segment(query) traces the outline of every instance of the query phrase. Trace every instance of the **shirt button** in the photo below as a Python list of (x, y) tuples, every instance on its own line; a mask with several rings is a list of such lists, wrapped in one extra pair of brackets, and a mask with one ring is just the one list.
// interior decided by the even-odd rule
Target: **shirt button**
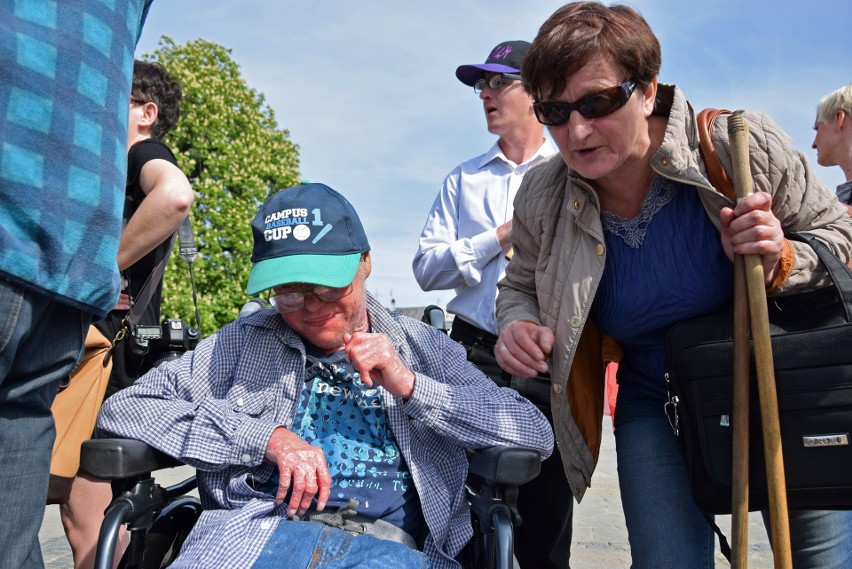
[(599, 243), (597, 245), (595, 250), (597, 255), (600, 256), (604, 255), (605, 249), (604, 245)]
[(562, 386), (559, 384), (553, 384), (553, 391), (557, 394), (561, 394), (563, 390)]
[(251, 459), (251, 456), (248, 454), (244, 454), (241, 456), (241, 460), (245, 463), (249, 463)]
[(575, 201), (573, 204), (574, 208), (579, 211), (581, 209), (581, 205), (579, 201)]
[(261, 522), (260, 527), (260, 528), (264, 530), (268, 530), (271, 526), (272, 524), (269, 520), (265, 520)]
[(668, 166), (670, 161), (669, 160), (668, 158), (662, 158), (661, 161), (662, 165), (667, 166)]
[(581, 318), (578, 316), (574, 316), (570, 318), (569, 323), (572, 328), (577, 328), (580, 326), (581, 322)]
[(514, 170), (514, 173), (518, 175), (522, 175), (523, 174), (523, 170), (520, 168), (518, 168)]
[(242, 398), (238, 398), (236, 401), (236, 405), (239, 406), (243, 406), (244, 404), (244, 399)]

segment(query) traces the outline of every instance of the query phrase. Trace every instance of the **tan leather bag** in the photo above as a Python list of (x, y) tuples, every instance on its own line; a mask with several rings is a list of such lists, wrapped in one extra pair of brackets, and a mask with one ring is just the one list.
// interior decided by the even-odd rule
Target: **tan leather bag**
[(102, 404), (112, 368), (112, 358), (106, 358), (112, 343), (94, 326), (90, 326), (86, 337), (84, 354), (80, 363), (60, 389), (51, 408), (56, 426), (56, 437), (53, 448), (50, 469), (50, 482), (47, 504), (64, 503), (67, 499), (71, 488), (71, 484), (79, 468), (82, 441), (90, 439), (94, 431), (97, 416)]

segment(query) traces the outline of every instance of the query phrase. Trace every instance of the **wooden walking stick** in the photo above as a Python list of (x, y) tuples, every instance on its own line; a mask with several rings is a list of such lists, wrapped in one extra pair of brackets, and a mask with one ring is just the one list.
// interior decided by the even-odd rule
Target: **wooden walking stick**
[[(754, 348), (767, 478), (774, 562), (776, 569), (792, 569), (789, 523), (786, 494), (786, 482), (784, 472), (774, 368), (772, 357), (764, 274), (760, 254), (744, 255), (744, 260), (751, 326)], [(742, 117), (742, 111), (737, 111), (729, 118), (728, 125), (733, 163), (734, 184), (737, 192), (737, 199), (742, 200), (753, 193), (753, 182), (750, 169), (748, 145), (748, 125)]]
[(732, 478), (731, 565), (732, 569), (746, 569), (748, 565), (747, 547), (748, 543), (749, 456), (749, 418), (750, 378), (749, 311), (744, 259), (742, 255), (734, 255), (734, 307), (733, 336), (734, 340), (733, 369), (733, 407), (731, 420), (732, 428)]

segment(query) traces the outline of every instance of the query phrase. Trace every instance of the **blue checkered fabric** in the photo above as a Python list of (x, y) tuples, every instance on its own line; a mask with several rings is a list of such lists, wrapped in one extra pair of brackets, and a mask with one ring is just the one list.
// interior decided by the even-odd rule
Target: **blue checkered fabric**
[(124, 200), (128, 110), (134, 51), (151, 0), (0, 0), (0, 276), (102, 317), (117, 300), (120, 282), (116, 261)]
[[(241, 318), (200, 343), (195, 351), (157, 368), (104, 402), (98, 425), (100, 435), (137, 438), (197, 468), (201, 500), (205, 510), (172, 567), (176, 569), (222, 567), (232, 569), (251, 568), (286, 513), (286, 503), (279, 506), (261, 487), (276, 473), (276, 466), (264, 459), (267, 443), (275, 427), (292, 427), (305, 380), (305, 350), (302, 341), (271, 308)], [(413, 319), (386, 310), (373, 298), (368, 296), (368, 312), (372, 331), (387, 334), (403, 362), (416, 373), (416, 388), (407, 402), (382, 391), (386, 414), (419, 495), (429, 532), (423, 549), (433, 569), (460, 569), (455, 559), (472, 535), (471, 521), (463, 487), (468, 465), (465, 449), (495, 446), (529, 447), (548, 457), (554, 441), (551, 427), (542, 413), (512, 389), (500, 388), (467, 361), (465, 349), (438, 330)]]

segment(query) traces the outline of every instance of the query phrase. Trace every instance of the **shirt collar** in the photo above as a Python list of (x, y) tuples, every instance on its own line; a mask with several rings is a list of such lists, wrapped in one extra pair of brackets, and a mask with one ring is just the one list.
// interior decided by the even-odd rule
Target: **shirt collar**
[(498, 159), (513, 168), (520, 166), (532, 165), (556, 153), (553, 146), (548, 138), (544, 138), (542, 144), (536, 152), (527, 160), (521, 164), (516, 164), (508, 159), (503, 152), (499, 145), (499, 140), (495, 142), (489, 150), (482, 156), (478, 165), (479, 169), (485, 168), (493, 160)]

